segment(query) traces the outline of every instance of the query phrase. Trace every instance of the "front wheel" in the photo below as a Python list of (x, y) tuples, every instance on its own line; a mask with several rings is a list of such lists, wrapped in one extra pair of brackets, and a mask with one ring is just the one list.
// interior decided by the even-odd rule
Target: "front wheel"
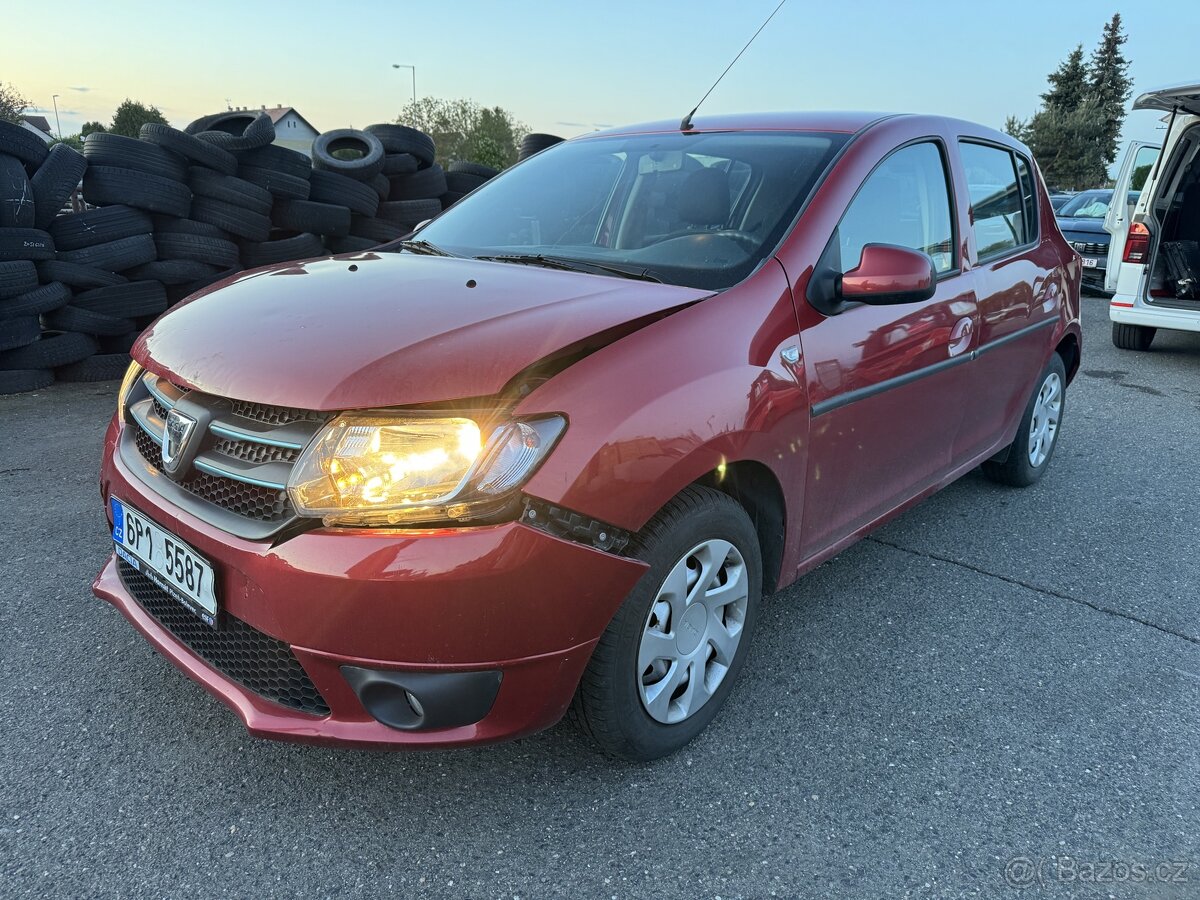
[(1008, 448), (1006, 458), (1002, 461), (988, 460), (982, 467), (985, 474), (994, 481), (1017, 487), (1029, 486), (1039, 480), (1047, 469), (1056, 447), (1065, 406), (1066, 373), (1062, 357), (1054, 353), (1028, 402), (1014, 441)]
[(638, 761), (660, 758), (682, 747), (708, 725), (723, 704), (746, 658), (762, 591), (761, 555), (754, 526), (743, 508), (730, 497), (709, 487), (690, 486), (678, 495), (645, 528), (636, 554), (651, 566), (622, 604), (598, 643), (577, 691), (572, 710), (575, 723), (607, 754)]

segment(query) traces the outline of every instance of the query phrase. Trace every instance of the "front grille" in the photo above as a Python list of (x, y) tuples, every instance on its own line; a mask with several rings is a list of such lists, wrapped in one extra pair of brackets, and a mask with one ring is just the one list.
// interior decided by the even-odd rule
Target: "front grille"
[(134, 433), (137, 449), (146, 462), (157, 471), (162, 471), (163, 465), (160, 445), (139, 425), (135, 423), (131, 423)]
[(275, 490), (199, 471), (195, 476), (180, 485), (199, 497), (243, 517), (264, 522), (281, 522), (290, 518), (293, 514), (286, 490)]
[(232, 400), (232, 411), (234, 415), (264, 424), (275, 426), (281, 426), (303, 421), (318, 422), (323, 422), (326, 417), (321, 414), (306, 410), (286, 408), (239, 400)]
[(259, 464), (269, 462), (294, 462), (300, 452), (294, 449), (273, 446), (240, 440), (222, 439), (213, 446), (215, 451), (235, 459)]
[(1108, 244), (1100, 242), (1074, 242), (1073, 245), (1076, 250), (1083, 254), (1094, 255), (1106, 255), (1108, 251)]
[(220, 629), (211, 628), (124, 560), (118, 560), (119, 575), (125, 587), (140, 606), (179, 641), (224, 675), (262, 697), (287, 707), (318, 716), (329, 716), (330, 709), (287, 644), (261, 632), (226, 612)]

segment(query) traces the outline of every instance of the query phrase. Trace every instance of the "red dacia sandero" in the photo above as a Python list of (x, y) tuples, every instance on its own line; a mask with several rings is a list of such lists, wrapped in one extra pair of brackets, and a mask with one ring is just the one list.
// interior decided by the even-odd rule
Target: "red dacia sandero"
[(1065, 389), (1080, 365), (1079, 257), (1062, 237), (1029, 150), (1005, 135), (967, 122), (917, 115), (815, 113), (730, 116), (616, 129), (561, 143), (497, 177), (406, 239), (373, 251), (255, 269), (200, 292), (158, 320), (138, 341), (105, 442), (101, 486), (116, 550), (93, 586), (177, 666), (234, 709), (254, 735), (357, 747), (444, 747), (509, 739), (550, 726), (568, 711), (605, 752), (637, 760), (658, 757), (685, 745), (719, 712), (746, 658), (761, 600), (975, 466), (1010, 486), (1035, 483), (1050, 463), (1062, 423)]

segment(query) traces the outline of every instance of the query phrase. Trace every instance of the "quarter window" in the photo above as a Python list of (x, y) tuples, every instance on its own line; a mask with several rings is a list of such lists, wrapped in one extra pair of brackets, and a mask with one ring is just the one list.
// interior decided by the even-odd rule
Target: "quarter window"
[(956, 268), (950, 198), (943, 156), (938, 146), (930, 141), (903, 147), (883, 161), (864, 182), (843, 217), (830, 250), (837, 249), (841, 259), (828, 261), (839, 271), (848, 271), (857, 265), (864, 246), (869, 243), (893, 244), (921, 251), (932, 257), (937, 272), (944, 273)]
[(1023, 169), (1019, 183), (1017, 165), (1013, 152), (999, 147), (962, 141), (960, 148), (972, 209), (972, 228), (980, 261), (1004, 255), (1031, 241), (1036, 234), (1036, 221), (1031, 173), (1023, 159), (1020, 164)]

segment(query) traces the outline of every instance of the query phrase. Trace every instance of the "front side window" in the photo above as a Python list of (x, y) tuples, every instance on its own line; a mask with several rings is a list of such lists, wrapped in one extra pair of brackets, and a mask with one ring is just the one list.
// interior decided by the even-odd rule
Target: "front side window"
[(647, 273), (665, 282), (707, 289), (726, 289), (749, 275), (778, 246), (812, 189), (848, 136), (843, 134), (726, 132), (697, 134), (671, 133), (591, 138), (561, 143), (490, 181), (421, 230), (418, 238), (456, 255), (538, 263), (538, 256), (585, 265), (606, 266)]
[(1004, 255), (1029, 242), (1037, 226), (1031, 219), (1020, 188), (1013, 153), (1005, 148), (962, 141), (960, 148), (972, 209), (972, 228), (976, 243), (978, 258), (982, 261)]
[[(852, 201), (838, 227), (833, 244), (826, 253), (826, 263), (842, 273), (853, 268), (858, 264), (864, 246), (869, 243), (893, 244), (923, 252), (930, 256), (939, 274), (955, 269), (953, 218), (943, 155), (936, 143), (924, 142), (901, 148), (883, 161), (868, 177)], [(836, 249), (839, 259), (830, 259), (830, 253)]]

